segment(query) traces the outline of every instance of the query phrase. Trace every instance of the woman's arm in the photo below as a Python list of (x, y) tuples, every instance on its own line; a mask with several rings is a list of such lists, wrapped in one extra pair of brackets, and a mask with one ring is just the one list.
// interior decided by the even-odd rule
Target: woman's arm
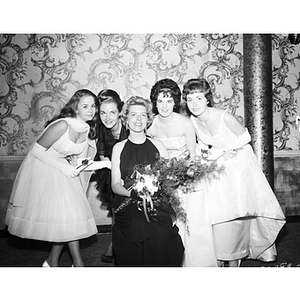
[(231, 114), (226, 112), (224, 116), (224, 119), (225, 123), (230, 130), (236, 135), (238, 136), (243, 134), (246, 130), (244, 126)]
[(122, 183), (121, 173), (120, 168), (120, 156), (123, 148), (125, 144), (123, 141), (118, 143), (113, 147), (112, 155), (111, 172), (111, 183), (112, 191), (116, 194), (123, 196), (130, 196), (130, 192), (126, 189), (124, 187)]
[(64, 122), (63, 120), (49, 126), (38, 140), (36, 141), (31, 149), (31, 154), (44, 163), (55, 168), (59, 170), (69, 177), (73, 177), (78, 176), (79, 172), (74, 166), (64, 163), (59, 159), (50, 154), (48, 150), (53, 144), (55, 142), (67, 131), (68, 125), (65, 120)]
[(160, 156), (165, 158), (169, 158), (169, 155), (167, 150), (162, 142), (158, 139), (150, 139), (155, 146), (158, 150), (160, 154)]
[(189, 151), (192, 158), (196, 155), (196, 135), (195, 131), (194, 126), (190, 120), (189, 118), (183, 117), (186, 118), (186, 119), (183, 125), (184, 125), (184, 133), (186, 141), (187, 148)]
[(237, 149), (242, 147), (251, 142), (251, 137), (248, 131), (235, 117), (228, 113), (226, 113), (225, 116), (224, 120), (226, 124), (231, 131), (237, 135), (237, 139), (231, 143), (227, 146), (230, 149)]
[(62, 120), (50, 125), (49, 126), (42, 135), (36, 142), (40, 145), (47, 149), (51, 147), (66, 131), (68, 128), (68, 123), (64, 120)]
[(101, 161), (109, 161), (110, 159), (109, 158), (102, 155), (99, 156), (99, 157)]

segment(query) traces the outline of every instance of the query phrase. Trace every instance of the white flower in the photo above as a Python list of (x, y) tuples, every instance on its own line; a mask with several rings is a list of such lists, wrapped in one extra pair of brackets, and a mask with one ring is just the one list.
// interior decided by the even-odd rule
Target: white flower
[(145, 190), (146, 189), (152, 196), (158, 189), (157, 178), (153, 175), (152, 175), (145, 174), (140, 177), (138, 182), (136, 183), (135, 190), (136, 188), (137, 192), (141, 192)]

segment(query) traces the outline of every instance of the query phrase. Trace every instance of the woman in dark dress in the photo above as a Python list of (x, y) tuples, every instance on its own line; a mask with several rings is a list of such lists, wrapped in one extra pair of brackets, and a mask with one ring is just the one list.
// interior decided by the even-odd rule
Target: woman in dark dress
[[(157, 216), (150, 216), (150, 222), (147, 221), (143, 212), (139, 210), (136, 203), (133, 202), (123, 208), (115, 214), (115, 223), (113, 227), (113, 249), (116, 266), (181, 266), (183, 257), (184, 249), (183, 244), (179, 235), (177, 226), (173, 224), (172, 215), (168, 212), (158, 209)], [(112, 190), (116, 194), (115, 201), (116, 208), (128, 197), (138, 199), (137, 195), (134, 191), (130, 191), (125, 188), (126, 184), (126, 178), (131, 175), (134, 166), (138, 164), (148, 165), (154, 163), (160, 155), (164, 157), (168, 157), (168, 153), (165, 147), (159, 140), (146, 138), (146, 130), (150, 125), (153, 119), (152, 109), (152, 105), (150, 101), (139, 97), (131, 97), (124, 105), (121, 114), (122, 123), (129, 129), (129, 134), (128, 139), (118, 143), (114, 146), (112, 156)]]
[[(128, 132), (122, 124), (120, 118), (120, 114), (123, 104), (117, 92), (110, 89), (105, 89), (100, 91), (97, 97), (99, 104), (99, 112), (100, 120), (98, 130), (97, 152), (96, 159), (103, 161), (104, 160), (111, 161), (112, 147), (118, 142), (127, 138)], [(99, 192), (98, 197), (103, 203), (107, 204), (107, 210), (111, 213), (112, 221), (112, 226), (114, 223), (114, 195), (111, 189), (111, 170), (107, 168), (103, 168), (96, 171), (93, 178), (96, 182), (96, 188)], [(101, 262), (111, 263), (113, 260), (112, 244), (111, 242), (104, 254), (101, 255)]]

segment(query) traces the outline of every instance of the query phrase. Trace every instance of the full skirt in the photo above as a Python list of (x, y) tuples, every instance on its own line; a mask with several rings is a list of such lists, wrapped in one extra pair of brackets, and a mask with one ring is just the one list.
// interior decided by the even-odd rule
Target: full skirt
[(28, 155), (21, 166), (14, 183), (6, 215), (5, 222), (8, 227), (8, 231), (12, 234), (24, 238), (42, 240), (52, 242), (66, 242), (85, 238), (97, 233), (97, 229), (92, 211), (88, 202), (86, 195), (78, 177), (74, 178), (70, 178), (66, 176), (60, 171)]

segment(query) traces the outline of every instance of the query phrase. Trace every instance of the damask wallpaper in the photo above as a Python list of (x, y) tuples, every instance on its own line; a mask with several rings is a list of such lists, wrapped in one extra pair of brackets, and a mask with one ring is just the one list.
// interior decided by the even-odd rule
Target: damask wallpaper
[(291, 44), (286, 35), (272, 35), (273, 47), (272, 57), (273, 73), (273, 112), (274, 142), (275, 150), (300, 150), (300, 134), (295, 122), (297, 115), (300, 115), (300, 44), (297, 45)]
[[(168, 77), (176, 81), (181, 87), (189, 78), (203, 76), (212, 84), (216, 106), (227, 108), (243, 122), (243, 34), (44, 34), (0, 34), (0, 156), (17, 156), (26, 154), (30, 145), (44, 127), (45, 123), (57, 113), (77, 89), (88, 88), (96, 94), (105, 88), (115, 89), (125, 102), (131, 95), (138, 95), (148, 98), (153, 84), (159, 79)], [(299, 85), (300, 61), (300, 46), (291, 44), (285, 35), (273, 35), (272, 36), (273, 46), (273, 89), (274, 111), (274, 146), (276, 150), (300, 150), (299, 133), (295, 125), (296, 114), (300, 114), (298, 106), (300, 99)]]

